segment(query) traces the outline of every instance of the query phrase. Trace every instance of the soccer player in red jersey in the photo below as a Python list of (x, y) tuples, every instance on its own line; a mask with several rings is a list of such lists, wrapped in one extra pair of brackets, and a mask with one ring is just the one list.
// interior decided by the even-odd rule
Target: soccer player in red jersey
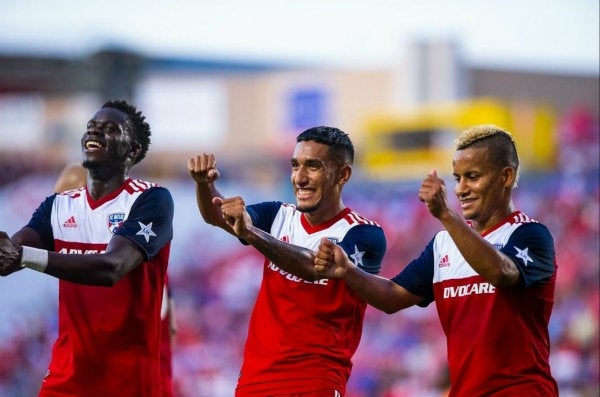
[(549, 359), (550, 344), (548, 326), (553, 305), (556, 276), (555, 250), (552, 236), (545, 226), (513, 208), (512, 191), (518, 180), (519, 162), (515, 143), (510, 133), (492, 124), (469, 128), (459, 136), (453, 162), (456, 194), (460, 203), (463, 218), (448, 206), (444, 181), (433, 171), (423, 180), (418, 197), (445, 229), (434, 237), (419, 256), (391, 280), (369, 274), (351, 263), (339, 248), (323, 239), (315, 261), (315, 269), (324, 277), (343, 279), (366, 302), (387, 313), (393, 313), (413, 305), (426, 306), (435, 300), (442, 327), (446, 335), (450, 376), (450, 397), (558, 397), (558, 387), (550, 372)]
[(173, 200), (168, 190), (156, 184), (128, 177), (130, 168), (145, 157), (150, 141), (150, 128), (143, 115), (133, 106), (124, 101), (108, 101), (92, 117), (82, 138), (83, 165), (88, 171), (87, 186), (50, 196), (38, 207), (29, 223), (10, 238), (4, 232), (0, 232), (0, 274), (4, 276), (26, 267), (59, 278), (59, 328), (48, 371), (42, 383), (39, 397), (152, 397), (161, 396), (160, 359), (160, 312), (173, 228)]
[[(161, 376), (161, 397), (174, 397), (172, 362), (172, 350), (173, 338), (176, 332), (176, 326), (174, 310), (174, 302), (172, 297), (167, 273), (165, 277), (165, 285), (163, 289), (163, 296), (161, 306), (161, 346), (160, 350)], [(64, 167), (56, 181), (54, 187), (54, 193), (60, 193), (69, 190), (77, 189), (86, 185), (88, 172), (83, 166), (77, 163), (72, 163)]]
[(219, 175), (214, 154), (203, 154), (188, 160), (188, 170), (195, 181), (198, 206), (205, 221), (221, 228), (238, 237), (243, 243), (252, 245), (265, 256), (262, 283), (251, 316), (242, 366), (236, 390), (235, 397), (295, 396), (300, 397), (343, 397), (352, 366), (351, 359), (359, 344), (366, 305), (342, 280), (331, 280), (317, 276), (313, 265), (316, 249), (322, 237), (334, 241), (355, 265), (367, 272), (375, 274), (379, 272), (386, 245), (384, 233), (379, 225), (345, 206), (341, 198), (343, 187), (351, 177), (354, 148), (347, 134), (334, 127), (314, 127), (299, 134), (291, 160), (291, 181), (296, 199), (296, 205), (276, 201), (264, 202), (246, 206), (242, 197), (224, 198), (214, 185)]

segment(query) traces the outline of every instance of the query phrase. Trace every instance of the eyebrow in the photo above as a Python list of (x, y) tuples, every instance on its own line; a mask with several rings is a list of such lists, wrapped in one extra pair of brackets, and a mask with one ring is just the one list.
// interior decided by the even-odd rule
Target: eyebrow
[(109, 123), (116, 124), (118, 125), (119, 123), (115, 121), (111, 120), (97, 120), (92, 118), (92, 119), (89, 120), (88, 123), (92, 122), (94, 123), (105, 124)]
[(87, 124), (102, 125), (102, 126), (107, 125), (115, 126), (122, 130), (125, 130), (126, 126), (127, 125), (111, 120), (100, 120), (90, 119)]

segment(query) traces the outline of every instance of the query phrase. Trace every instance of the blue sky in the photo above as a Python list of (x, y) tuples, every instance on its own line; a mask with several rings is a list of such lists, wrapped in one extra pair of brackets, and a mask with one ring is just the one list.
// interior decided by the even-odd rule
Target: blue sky
[(169, 1), (115, 0), (94, 1), (86, 0), (51, 2), (44, 0), (18, 0), (4, 3), (0, 15), (0, 51), (74, 55), (91, 52), (107, 44), (115, 44), (149, 54), (201, 57), (210, 56), (259, 60), (289, 61), (355, 67), (387, 65), (401, 58), (406, 42), (418, 39), (452, 39), (457, 41), (467, 61), (474, 64), (533, 69), (571, 71), (598, 74), (599, 52), (599, 0), (427, 0), (309, 0), (295, 1), (273, 0), (173, 0)]

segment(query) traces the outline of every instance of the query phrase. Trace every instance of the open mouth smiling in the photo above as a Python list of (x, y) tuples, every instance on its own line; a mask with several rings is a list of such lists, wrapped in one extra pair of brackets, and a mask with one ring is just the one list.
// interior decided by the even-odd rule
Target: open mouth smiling
[(472, 205), (475, 201), (475, 199), (461, 199), (460, 202), (462, 208), (466, 208)]
[(315, 192), (313, 189), (299, 188), (296, 191), (296, 195), (299, 199), (311, 197), (314, 193)]
[(85, 142), (84, 146), (86, 150), (98, 150), (103, 148), (103, 146), (100, 142), (91, 140)]

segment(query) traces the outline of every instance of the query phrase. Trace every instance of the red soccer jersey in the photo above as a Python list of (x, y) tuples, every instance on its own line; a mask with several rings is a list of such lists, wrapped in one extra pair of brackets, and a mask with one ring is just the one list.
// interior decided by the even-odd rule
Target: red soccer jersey
[(549, 363), (550, 344), (548, 330), (548, 325), (553, 304), (556, 275), (555, 255), (552, 237), (546, 227), (517, 211), (482, 236), (488, 242), (513, 260), (523, 276), (524, 285), (508, 288), (496, 288), (475, 272), (463, 257), (447, 232), (439, 232), (418, 259), (412, 262), (393, 280), (415, 294), (425, 297), (424, 306), (435, 300), (442, 327), (447, 337), (448, 361), (451, 385), (450, 397), (512, 397), (517, 396), (540, 397), (558, 397), (557, 384), (551, 375)]
[[(237, 396), (251, 395), (262, 396), (276, 394), (331, 389), (344, 393), (352, 365), (351, 359), (359, 344), (366, 304), (358, 298), (343, 280), (323, 279), (311, 283), (284, 271), (267, 260), (264, 267), (262, 284), (251, 316), (243, 363), (237, 389)], [(254, 224), (282, 241), (312, 249), (316, 249), (322, 236), (333, 239), (347, 252), (352, 260), (367, 271), (378, 273), (385, 248), (385, 238), (379, 226), (348, 209), (324, 224), (311, 227), (300, 212), (293, 206), (279, 203), (265, 203), (248, 207)]]
[(59, 280), (59, 314), (58, 337), (53, 347), (51, 361), (39, 395), (43, 397), (160, 397), (160, 311), (172, 233), (173, 203), (168, 190), (140, 180), (127, 180), (118, 190), (99, 201), (94, 201), (84, 188), (49, 197), (38, 209), (28, 225), (38, 231), (43, 240), (54, 246), (48, 248), (64, 254), (87, 254), (102, 253), (113, 235), (117, 234), (132, 240), (146, 254), (146, 260), (112, 287), (87, 286)]

